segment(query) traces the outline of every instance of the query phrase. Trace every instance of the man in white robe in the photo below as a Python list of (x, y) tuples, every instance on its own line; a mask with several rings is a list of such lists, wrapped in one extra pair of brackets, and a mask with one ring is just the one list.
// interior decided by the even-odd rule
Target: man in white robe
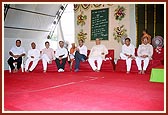
[[(25, 67), (25, 71), (28, 72), (30, 71), (31, 73), (33, 71), (37, 64), (40, 58), (40, 52), (37, 48), (36, 50), (36, 45), (33, 41), (31, 44), (32, 49), (28, 51), (28, 56), (27, 54), (28, 59), (26, 60)], [(32, 62), (32, 64), (30, 68), (28, 69), (30, 62)]]
[[(90, 52), (88, 61), (90, 65), (95, 72), (99, 72), (101, 68), (102, 62), (105, 58), (105, 55), (108, 54), (108, 50), (105, 46), (101, 44), (101, 42), (99, 38), (96, 38), (96, 45), (92, 47), (91, 52)], [(95, 61), (97, 61), (97, 66), (95, 65)]]
[(131, 45), (131, 41), (130, 38), (125, 38), (125, 43), (122, 47), (122, 52), (120, 54), (120, 58), (124, 60), (126, 60), (127, 72), (125, 73), (130, 73), (131, 65), (133, 59), (135, 59), (135, 47), (132, 43)]
[[(138, 57), (136, 59), (137, 67), (138, 65), (139, 74), (145, 74), (145, 72), (148, 66), (150, 59), (152, 59), (153, 51), (153, 46), (149, 44), (148, 39), (146, 36), (143, 40), (143, 43), (140, 45), (139, 46), (137, 52)], [(144, 63), (143, 65), (143, 69), (142, 67), (141, 64), (142, 66), (142, 59)]]

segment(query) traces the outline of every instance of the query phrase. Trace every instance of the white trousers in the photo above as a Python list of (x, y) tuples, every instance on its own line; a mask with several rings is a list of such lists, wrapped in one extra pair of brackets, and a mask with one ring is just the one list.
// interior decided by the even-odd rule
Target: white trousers
[(120, 55), (121, 59), (126, 60), (127, 71), (130, 71), (132, 62), (132, 59), (127, 57), (127, 56), (122, 53), (120, 53)]
[[(138, 67), (138, 70), (147, 70), (146, 69), (149, 63), (149, 58), (147, 57), (145, 58), (139, 57), (136, 58), (136, 63)], [(142, 59), (144, 63), (143, 69), (142, 68), (141, 63), (142, 65)]]
[(28, 58), (26, 61), (25, 66), (25, 71), (27, 71), (30, 63), (32, 61), (33, 62), (30, 68), (29, 67), (29, 71), (33, 71), (37, 64), (39, 60), (39, 59)]
[[(97, 70), (95, 69), (100, 70), (101, 68), (102, 62), (102, 60), (103, 62), (102, 57), (92, 57), (94, 58), (89, 58), (88, 61), (93, 70)], [(95, 61), (97, 61), (97, 66), (96, 68)]]
[(47, 62), (48, 64), (50, 60), (49, 57), (45, 54), (44, 54), (40, 57), (42, 58), (43, 70), (46, 71), (47, 69)]

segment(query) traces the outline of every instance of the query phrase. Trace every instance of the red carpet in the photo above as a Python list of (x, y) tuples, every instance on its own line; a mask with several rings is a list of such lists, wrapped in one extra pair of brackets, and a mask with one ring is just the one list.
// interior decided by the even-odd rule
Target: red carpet
[(10, 74), (7, 72), (5, 72), (4, 85), (5, 90), (4, 101), (4, 106), (5, 110), (14, 111), (164, 111), (164, 84), (158, 83), (153, 83), (149, 82), (150, 74), (143, 75), (139, 75), (135, 73), (132, 73), (128, 75), (124, 73), (108, 72), (101, 72), (97, 73), (93, 72), (77, 72), (79, 73), (69, 72), (61, 73), (53, 72), (42, 74), (44, 73), (26, 73)]

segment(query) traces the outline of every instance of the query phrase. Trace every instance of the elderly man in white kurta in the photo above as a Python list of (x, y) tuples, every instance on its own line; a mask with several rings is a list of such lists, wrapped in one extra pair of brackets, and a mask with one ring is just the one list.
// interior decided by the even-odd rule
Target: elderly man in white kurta
[[(138, 57), (136, 59), (137, 67), (138, 65), (139, 74), (145, 74), (145, 72), (149, 63), (150, 59), (152, 59), (153, 51), (153, 49), (152, 44), (151, 46), (148, 42), (148, 38), (145, 37), (143, 40), (143, 44), (139, 45), (139, 47), (137, 53)], [(142, 65), (142, 59), (144, 63), (143, 65), (143, 69), (141, 65), (141, 63)]]
[[(99, 72), (101, 68), (102, 62), (105, 58), (105, 55), (108, 54), (108, 49), (103, 45), (101, 43), (100, 39), (97, 38), (96, 41), (96, 45), (92, 47), (91, 52), (90, 52), (88, 61), (90, 65), (95, 72)], [(97, 66), (96, 68), (95, 61), (97, 61)]]
[(51, 48), (49, 48), (50, 45), (48, 41), (46, 42), (45, 43), (46, 48), (42, 49), (41, 55), (43, 66), (43, 72), (46, 72), (47, 70), (47, 63), (50, 64), (52, 64), (52, 60), (55, 60), (54, 50)]
[(135, 48), (133, 44), (131, 44), (131, 42), (130, 38), (125, 38), (125, 43), (122, 47), (122, 52), (120, 54), (120, 58), (124, 60), (126, 60), (127, 70), (126, 74), (127, 73), (130, 73), (131, 65), (133, 59), (135, 59)]
[[(27, 54), (28, 59), (26, 60), (25, 67), (25, 71), (27, 72), (31, 71), (29, 72), (33, 71), (37, 64), (40, 58), (40, 52), (37, 48), (36, 50), (36, 45), (33, 41), (31, 44), (32, 49), (28, 51), (28, 56)], [(32, 64), (30, 68), (28, 69), (30, 62), (32, 62)]]

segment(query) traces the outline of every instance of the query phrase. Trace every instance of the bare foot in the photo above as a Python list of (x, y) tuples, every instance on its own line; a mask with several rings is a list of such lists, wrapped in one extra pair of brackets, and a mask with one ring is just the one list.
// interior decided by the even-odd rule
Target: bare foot
[(46, 73), (46, 70), (44, 70), (43, 73)]
[(27, 73), (29, 73), (29, 70), (24, 71)]
[(93, 70), (96, 72), (100, 72), (100, 71), (96, 69), (97, 70)]
[(128, 74), (131, 72), (129, 71), (125, 72)]
[(14, 69), (13, 72), (13, 73), (17, 73), (18, 71), (18, 69)]
[(142, 73), (142, 70), (141, 70), (137, 73), (140, 74)]
[(16, 72), (15, 68), (12, 72), (12, 73), (16, 73)]
[(146, 71), (142, 70), (142, 74), (145, 74), (145, 72)]

